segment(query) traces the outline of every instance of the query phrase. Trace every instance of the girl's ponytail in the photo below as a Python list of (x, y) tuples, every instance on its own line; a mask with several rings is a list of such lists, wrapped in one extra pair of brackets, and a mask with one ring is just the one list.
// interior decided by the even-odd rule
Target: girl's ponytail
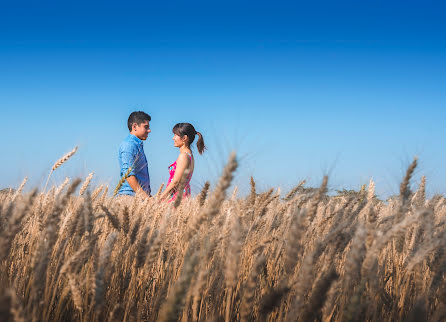
[(198, 136), (199, 137), (197, 141), (197, 148), (199, 153), (202, 154), (206, 148), (206, 146), (205, 146), (202, 134), (200, 132), (196, 132), (196, 133)]

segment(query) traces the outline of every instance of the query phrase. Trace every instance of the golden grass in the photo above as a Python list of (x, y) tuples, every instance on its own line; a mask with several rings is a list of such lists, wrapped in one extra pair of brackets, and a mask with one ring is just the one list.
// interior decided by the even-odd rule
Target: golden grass
[(0, 321), (231, 321), (360, 321), (444, 320), (446, 316), (446, 204), (444, 196), (436, 196), (429, 200), (425, 198), (425, 177), (416, 193), (410, 192), (410, 181), (417, 162), (412, 163), (402, 181), (400, 198), (383, 202), (374, 197), (374, 182), (370, 182), (368, 191), (363, 190), (356, 195), (333, 197), (327, 195), (327, 176), (318, 189), (302, 189), (302, 182), (282, 199), (272, 190), (262, 193), (256, 192), (255, 181), (251, 180), (251, 193), (245, 198), (225, 197), (238, 163), (232, 154), (219, 181), (208, 197), (209, 183), (196, 198), (185, 198), (176, 206), (137, 196), (131, 205), (122, 204), (119, 199), (107, 197), (108, 187), (98, 186), (91, 195), (88, 191), (89, 180), (80, 197), (74, 194), (81, 180), (74, 180), (43, 194), (36, 193), (0, 195), (0, 282), (4, 290), (0, 296)]

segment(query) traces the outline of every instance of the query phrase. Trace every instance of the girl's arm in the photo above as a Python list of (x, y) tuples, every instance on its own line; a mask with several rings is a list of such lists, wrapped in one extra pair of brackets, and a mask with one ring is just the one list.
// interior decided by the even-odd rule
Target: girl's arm
[(173, 178), (160, 197), (161, 200), (165, 199), (171, 191), (173, 189), (178, 185), (185, 170), (186, 169), (188, 168), (190, 160), (186, 153), (181, 153), (178, 157), (176, 165), (176, 169)]

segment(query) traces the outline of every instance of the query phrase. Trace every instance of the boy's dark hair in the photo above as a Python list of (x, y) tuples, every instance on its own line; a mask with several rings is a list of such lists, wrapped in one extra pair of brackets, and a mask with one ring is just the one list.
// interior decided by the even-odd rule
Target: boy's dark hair
[(146, 121), (151, 121), (151, 116), (146, 113), (142, 111), (136, 111), (131, 113), (128, 119), (128, 128), (131, 132), (133, 123), (135, 123), (138, 125)]

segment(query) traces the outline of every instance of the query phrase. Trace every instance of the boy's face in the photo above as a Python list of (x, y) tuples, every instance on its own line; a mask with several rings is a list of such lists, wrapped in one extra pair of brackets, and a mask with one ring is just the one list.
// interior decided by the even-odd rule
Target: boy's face
[(137, 123), (133, 123), (132, 127), (132, 131), (131, 133), (137, 137), (142, 140), (146, 140), (148, 136), (148, 135), (151, 131), (149, 123), (149, 121), (145, 121), (138, 125)]

